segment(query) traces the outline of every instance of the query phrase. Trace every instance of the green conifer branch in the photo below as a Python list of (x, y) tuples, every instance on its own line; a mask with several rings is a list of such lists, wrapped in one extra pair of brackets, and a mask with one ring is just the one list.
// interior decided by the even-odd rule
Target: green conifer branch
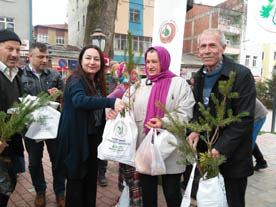
[[(135, 54), (133, 53), (132, 44), (133, 37), (130, 31), (128, 31), (127, 38), (127, 48), (125, 48), (124, 53), (124, 61), (126, 64), (126, 73), (122, 74), (125, 77), (129, 80), (128, 85), (134, 84), (135, 82), (135, 80), (133, 80), (133, 77), (137, 77), (136, 78), (139, 82), (140, 78), (140, 77), (138, 73), (134, 73), (136, 67), (139, 63), (142, 57), (142, 53), (143, 51), (141, 49), (138, 57), (135, 62), (134, 59)], [(128, 95), (129, 102), (128, 108), (130, 113), (131, 107), (130, 100), (131, 96), (130, 91), (130, 87), (127, 91)], [(140, 83), (139, 83), (135, 85), (135, 91), (140, 85)]]

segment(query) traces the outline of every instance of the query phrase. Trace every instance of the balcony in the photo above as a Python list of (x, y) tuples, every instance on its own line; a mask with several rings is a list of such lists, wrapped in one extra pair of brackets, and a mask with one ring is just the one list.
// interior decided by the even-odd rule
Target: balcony
[(227, 25), (219, 24), (218, 27), (218, 29), (225, 33), (227, 33), (239, 35), (241, 34), (241, 28), (236, 27), (231, 25)]
[(227, 45), (225, 52), (225, 54), (234, 55), (239, 55), (240, 53), (240, 47), (235, 45)]
[(241, 34), (242, 30), (241, 31), (242, 25), (242, 20), (243, 14), (240, 12), (233, 10), (222, 8), (220, 8), (219, 14), (218, 25), (218, 29), (219, 29), (225, 33), (234, 34), (238, 35)]

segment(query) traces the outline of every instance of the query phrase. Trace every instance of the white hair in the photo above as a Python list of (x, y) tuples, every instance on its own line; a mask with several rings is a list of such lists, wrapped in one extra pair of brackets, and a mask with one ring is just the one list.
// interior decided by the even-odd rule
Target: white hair
[(225, 46), (226, 44), (226, 39), (224, 34), (221, 30), (214, 28), (210, 28), (205, 30), (198, 36), (197, 42), (199, 47), (200, 41), (200, 37), (204, 34), (212, 34), (217, 33), (219, 36), (221, 46)]

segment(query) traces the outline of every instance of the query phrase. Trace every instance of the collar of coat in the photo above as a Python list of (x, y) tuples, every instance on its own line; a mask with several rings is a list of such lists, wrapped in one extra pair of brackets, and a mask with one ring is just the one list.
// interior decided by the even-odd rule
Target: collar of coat
[[(235, 63), (234, 61), (227, 57), (223, 55), (222, 54), (223, 58), (223, 64), (221, 72), (221, 75), (227, 77), (229, 79), (230, 74), (231, 70), (228, 69), (234, 68), (233, 67)], [(200, 70), (201, 70), (201, 73), (203, 73), (204, 65), (203, 65)]]
[[(48, 75), (50, 72), (49, 70), (51, 69), (46, 68), (48, 69), (44, 69), (42, 72), (42, 74)], [(29, 64), (27, 64), (24, 69), (26, 69), (26, 71), (31, 72), (32, 72), (31, 68), (30, 68)]]

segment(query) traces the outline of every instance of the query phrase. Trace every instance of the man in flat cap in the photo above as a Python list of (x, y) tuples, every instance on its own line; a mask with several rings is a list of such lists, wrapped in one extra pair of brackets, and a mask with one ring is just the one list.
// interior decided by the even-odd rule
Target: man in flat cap
[[(20, 49), (21, 41), (17, 34), (12, 31), (8, 30), (0, 30), (0, 111), (8, 112), (6, 111), (11, 108), (14, 102), (18, 101), (18, 97), (22, 96), (22, 89), (20, 81), (21, 70), (17, 66), (20, 56)], [(11, 137), (11, 141), (8, 142), (4, 149), (0, 154), (0, 207), (4, 207), (7, 206), (10, 195), (14, 191), (16, 183), (16, 173), (22, 172), (22, 169), (19, 169), (20, 163), (20, 158), (22, 161), (23, 155), (23, 150), (22, 137), (18, 134), (16, 134)], [(4, 146), (0, 137), (0, 146)]]

